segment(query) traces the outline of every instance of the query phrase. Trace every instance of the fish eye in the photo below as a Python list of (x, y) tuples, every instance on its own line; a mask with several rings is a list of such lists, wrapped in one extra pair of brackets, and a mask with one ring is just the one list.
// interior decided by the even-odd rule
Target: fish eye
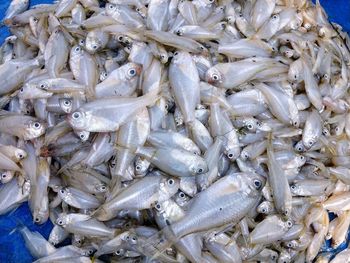
[(243, 14), (241, 13), (240, 12), (238, 16), (240, 17), (243, 17)]
[(294, 224), (289, 220), (287, 222), (287, 226), (290, 227)]
[(82, 115), (78, 112), (76, 112), (72, 114), (73, 119), (79, 119), (81, 116)]
[(70, 106), (71, 104), (72, 103), (68, 100), (64, 100), (63, 104), (66, 106)]
[(287, 210), (286, 210), (281, 213), (285, 216), (288, 216), (289, 215), (289, 211)]
[(262, 185), (261, 181), (259, 180), (254, 180), (254, 184), (256, 188), (256, 189), (260, 189)]
[(248, 124), (247, 127), (247, 128), (251, 130), (252, 128), (253, 130), (253, 125), (252, 124)]
[(7, 176), (6, 172), (5, 174), (4, 172), (1, 176), (2, 178), (6, 178)]
[(20, 90), (21, 93), (25, 92), (24, 91), (23, 86)]
[[(62, 220), (58, 220), (57, 223), (59, 225), (63, 225), (63, 221)], [(79, 240), (78, 241), (79, 243)]]
[(118, 41), (121, 41), (119, 42), (123, 41), (123, 36), (118, 36)]
[(18, 158), (22, 159), (24, 156), (22, 154), (18, 154)]
[(231, 153), (229, 153), (228, 156), (229, 159), (231, 159), (235, 156)]
[(115, 7), (113, 5), (109, 5), (109, 8), (112, 9)]
[(287, 247), (291, 248), (292, 247), (292, 243), (288, 242)]
[(168, 182), (169, 185), (173, 185), (174, 184), (174, 180), (173, 179), (169, 179)]
[(303, 161), (305, 158), (302, 154), (301, 156), (300, 154), (299, 159)]
[(102, 185), (104, 186), (101, 186), (101, 190), (104, 191), (106, 190), (106, 186)]
[(213, 80), (215, 81), (219, 80), (219, 76), (217, 74), (213, 74), (212, 77)]
[(135, 170), (141, 170), (141, 168), (138, 164), (135, 168), (137, 169)]
[(294, 185), (292, 185), (291, 188), (292, 190), (296, 190), (296, 186)]
[(179, 195), (180, 198), (184, 198), (185, 196), (186, 195), (182, 192), (180, 192)]
[(264, 207), (261, 211), (263, 212), (261, 213), (266, 213), (267, 212), (265, 208)]
[(155, 208), (158, 210), (162, 209), (161, 208), (161, 205), (160, 204), (156, 204)]
[(203, 172), (203, 169), (201, 168), (199, 168), (197, 172), (198, 174), (199, 172), (199, 174)]
[(275, 260), (276, 258), (275, 254), (274, 256), (273, 254), (271, 257), (272, 260)]
[(176, 34), (180, 36), (182, 35), (182, 33), (180, 29), (178, 29), (177, 31), (176, 29)]
[(83, 139), (85, 138), (85, 135), (84, 134), (80, 134), (80, 138)]
[(242, 154), (244, 158), (244, 159), (248, 159), (249, 157), (249, 156), (247, 152), (243, 152)]
[(121, 254), (121, 250), (117, 250), (115, 253), (117, 254), (115, 255), (120, 255)]
[(277, 19), (277, 15), (273, 15), (272, 19), (273, 17), (273, 19)]
[(33, 128), (39, 129), (41, 126), (42, 125), (38, 122), (34, 122), (33, 126), (35, 127)]
[(64, 194), (65, 192), (64, 188), (63, 190), (62, 188), (60, 191), (61, 194)]
[(174, 56), (177, 56), (179, 54), (178, 51), (175, 51), (174, 54)]
[(103, 77), (107, 77), (108, 75), (106, 71), (103, 75), (105, 76)]
[(80, 47), (76, 47), (75, 50), (77, 52), (79, 52), (81, 50)]
[(85, 40), (82, 39), (78, 42), (82, 45), (85, 43)]
[(128, 74), (128, 75), (132, 77), (136, 75), (136, 70), (132, 68), (133, 69), (129, 69)]
[(35, 220), (36, 223), (39, 223), (40, 222), (40, 218), (38, 217), (36, 217)]

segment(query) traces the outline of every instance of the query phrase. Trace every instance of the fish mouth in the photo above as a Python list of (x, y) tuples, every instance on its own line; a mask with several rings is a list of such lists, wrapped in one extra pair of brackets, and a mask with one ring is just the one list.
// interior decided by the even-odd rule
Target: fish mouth
[(213, 85), (217, 82), (211, 78), (208, 78), (207, 80), (207, 84), (208, 83), (212, 85)]

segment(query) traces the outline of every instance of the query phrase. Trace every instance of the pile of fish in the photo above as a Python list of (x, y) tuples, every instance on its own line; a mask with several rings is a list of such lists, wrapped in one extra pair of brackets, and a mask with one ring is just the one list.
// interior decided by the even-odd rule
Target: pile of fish
[(332, 248), (344, 247), (350, 222), (350, 99), (348, 95), (350, 66), (349, 38), (339, 25), (330, 23), (319, 1), (299, 0), (112, 0), (105, 4), (96, 0), (62, 0), (52, 4), (40, 4), (28, 9), (28, 0), (13, 0), (3, 21), (11, 33), (0, 48), (0, 167), (1, 171), (0, 214), (8, 213), (28, 200), (35, 224), (42, 224), (50, 220), (54, 225), (48, 240), (18, 223), (15, 232), (20, 232), (36, 262), (189, 262), (198, 263), (281, 262), (348, 262), (350, 252), (347, 248), (335, 256), (321, 249), (325, 241), (330, 239)]

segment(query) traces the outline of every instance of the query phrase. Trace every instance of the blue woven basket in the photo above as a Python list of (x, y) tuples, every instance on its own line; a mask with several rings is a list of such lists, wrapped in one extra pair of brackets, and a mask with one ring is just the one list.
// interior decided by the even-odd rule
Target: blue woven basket
[[(23, 224), (27, 226), (30, 230), (40, 232), (47, 239), (53, 226), (51, 222), (38, 226), (33, 224), (33, 220), (28, 207), (27, 203), (25, 203), (16, 210), (6, 215), (0, 216), (0, 263), (29, 263), (33, 261), (33, 258), (26, 248), (23, 240), (19, 232), (15, 230)], [(329, 16), (330, 20), (341, 25), (345, 31), (350, 32), (350, 0), (321, 0), (321, 3)], [(7, 8), (11, 1), (9, 0), (0, 0), (0, 20), (2, 19)], [(343, 244), (336, 250), (332, 250), (328, 241), (322, 248), (323, 251), (328, 251), (335, 253), (345, 248), (348, 244)], [(9, 34), (7, 28), (3, 27), (0, 30), (0, 43), (2, 43)], [(34, 5), (42, 3), (52, 3), (52, 0), (31, 0), (31, 5)]]

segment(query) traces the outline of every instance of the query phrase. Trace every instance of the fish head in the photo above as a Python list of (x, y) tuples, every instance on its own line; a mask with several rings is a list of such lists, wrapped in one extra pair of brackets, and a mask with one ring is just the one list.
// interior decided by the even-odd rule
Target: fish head
[(135, 63), (131, 62), (126, 65), (125, 71), (125, 75), (126, 79), (131, 80), (136, 79), (141, 75), (142, 71), (142, 65)]
[(298, 165), (298, 167), (299, 167), (303, 166), (306, 162), (306, 160), (305, 156), (301, 155), (302, 154), (297, 154), (296, 157), (296, 161)]
[(169, 58), (169, 56), (167, 52), (165, 50), (164, 52), (160, 52), (159, 57), (160, 60), (162, 64), (164, 64), (168, 62)]
[(59, 189), (58, 194), (61, 198), (61, 199), (65, 200), (65, 199), (69, 198), (70, 194), (71, 195), (70, 191), (67, 187), (63, 187)]
[(68, 98), (60, 98), (59, 101), (60, 108), (66, 113), (71, 113), (73, 106), (73, 104), (72, 99)]
[(271, 202), (267, 201), (263, 201), (257, 208), (257, 212), (262, 214), (266, 214), (266, 215), (271, 213), (273, 209), (273, 206)]
[(37, 84), (37, 88), (41, 89), (46, 90), (50, 87), (49, 82), (50, 81), (44, 80), (42, 81), (41, 81)]
[(80, 111), (76, 111), (68, 115), (67, 119), (69, 124), (75, 129), (80, 130), (85, 130), (85, 129), (87, 122), (86, 114), (84, 112)]
[[(160, 199), (164, 199), (163, 200), (166, 199), (170, 198), (171, 196), (175, 195), (178, 190), (180, 186), (180, 183), (178, 179), (174, 178), (167, 178), (163, 177), (161, 182), (160, 185)], [(163, 195), (165, 197), (163, 198), (162, 197)]]
[(90, 54), (94, 54), (95, 53), (102, 47), (102, 43), (97, 37), (87, 36), (85, 43), (85, 48)]
[(295, 183), (290, 186), (290, 190), (293, 195), (298, 195), (299, 193), (299, 187), (297, 183)]
[(302, 141), (297, 142), (294, 146), (294, 150), (298, 152), (304, 152), (306, 150), (304, 145)]
[(102, 70), (99, 75), (99, 78), (101, 82), (105, 80), (106, 78), (107, 80), (108, 74), (105, 70)]
[(242, 188), (242, 189), (246, 190), (249, 193), (256, 193), (261, 191), (265, 184), (266, 180), (266, 179), (256, 173), (250, 172), (246, 172), (248, 173), (244, 173), (244, 175), (240, 177)]
[(179, 27), (176, 31), (175, 29), (175, 34), (179, 36), (182, 36), (184, 33), (184, 29), (180, 27), (180, 29)]
[(42, 135), (45, 133), (46, 127), (47, 126), (45, 123), (38, 120), (36, 121), (30, 121), (27, 126), (24, 133), (25, 133), (24, 136), (25, 139), (29, 140), (40, 137)]
[(81, 140), (81, 141), (85, 142), (89, 139), (90, 133), (91, 132), (85, 131), (77, 131), (76, 133)]
[(33, 219), (36, 225), (37, 224), (42, 224), (46, 222), (49, 216), (49, 210), (45, 210), (45, 209), (42, 211), (34, 211), (33, 215)]
[(236, 146), (230, 147), (226, 149), (225, 148), (225, 153), (230, 161), (233, 161), (237, 159), (240, 155), (240, 148), (237, 144)]
[(95, 188), (96, 192), (101, 193), (105, 193), (107, 190), (107, 186), (104, 184), (103, 183), (95, 185)]
[(76, 45), (72, 47), (70, 55), (72, 57), (77, 57), (83, 55), (84, 50), (83, 49), (80, 45)]
[(21, 160), (27, 157), (27, 154), (24, 150), (20, 149), (16, 149), (15, 151), (15, 155), (18, 160)]
[(215, 67), (211, 67), (213, 68), (208, 69), (205, 76), (206, 80), (208, 83), (216, 86), (220, 84), (221, 83), (223, 79), (222, 75), (219, 70)]
[(135, 10), (143, 19), (147, 18), (147, 12), (148, 10), (146, 6), (142, 6), (135, 8)]
[(138, 156), (135, 162), (135, 171), (136, 175), (145, 175), (150, 165), (150, 162), (147, 160), (143, 158), (139, 157)]
[(208, 172), (209, 168), (208, 168), (207, 164), (204, 159), (198, 156), (194, 156), (199, 158), (194, 158), (194, 159), (192, 163), (189, 168), (192, 175), (196, 175), (203, 174), (207, 172)]
[(2, 173), (1, 171), (0, 178), (0, 182), (3, 184), (5, 184), (9, 182), (13, 179), (14, 175), (14, 172), (12, 171), (3, 171)]
[(118, 11), (117, 5), (109, 3), (107, 3), (105, 7), (106, 13), (108, 15), (112, 15), (116, 12)]
[(70, 221), (68, 215), (64, 213), (62, 213), (56, 220), (56, 224), (63, 227), (70, 223)]

